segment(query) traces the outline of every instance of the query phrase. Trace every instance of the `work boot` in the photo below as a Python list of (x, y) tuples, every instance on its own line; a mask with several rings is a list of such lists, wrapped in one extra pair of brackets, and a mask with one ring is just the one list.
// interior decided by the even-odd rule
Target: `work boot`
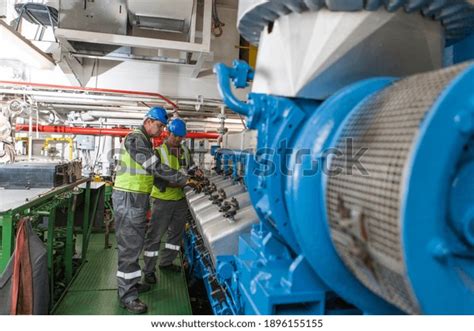
[(134, 314), (142, 314), (147, 312), (147, 305), (137, 298), (137, 299), (131, 301), (125, 302), (120, 301), (120, 307), (123, 308), (128, 309), (126, 310)]
[(157, 283), (157, 279), (155, 273), (146, 273), (144, 277), (144, 280), (146, 284), (155, 284)]
[(177, 272), (181, 272), (181, 267), (174, 264), (170, 264), (170, 265), (159, 266), (160, 270), (169, 271), (179, 273)]
[(138, 293), (143, 293), (148, 292), (151, 288), (151, 286), (147, 284), (142, 283), (138, 283), (136, 286)]

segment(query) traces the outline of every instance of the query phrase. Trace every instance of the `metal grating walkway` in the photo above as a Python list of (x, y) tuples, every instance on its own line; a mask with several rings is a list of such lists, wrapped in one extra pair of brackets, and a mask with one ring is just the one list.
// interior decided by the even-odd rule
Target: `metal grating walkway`
[[(117, 265), (117, 252), (114, 238), (112, 237), (113, 248), (104, 250), (104, 234), (93, 234), (89, 246), (88, 261), (82, 268), (65, 296), (54, 312), (57, 315), (125, 315), (129, 314), (126, 310), (119, 307), (117, 296), (117, 286), (115, 277)], [(186, 279), (184, 273), (163, 272), (157, 271), (158, 283), (153, 286), (150, 292), (140, 294), (140, 298), (148, 305), (148, 315), (188, 315), (192, 314)], [(178, 263), (182, 263), (180, 256)]]

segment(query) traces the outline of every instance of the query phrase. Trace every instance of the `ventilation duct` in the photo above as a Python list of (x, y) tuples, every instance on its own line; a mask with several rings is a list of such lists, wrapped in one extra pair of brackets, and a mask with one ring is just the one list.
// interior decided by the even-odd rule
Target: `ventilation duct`
[(127, 4), (129, 13), (129, 20), (131, 24), (140, 28), (141, 28), (172, 32), (187, 33), (189, 30), (193, 13), (194, 1), (186, 0), (159, 0), (155, 1), (139, 0), (127, 0)]

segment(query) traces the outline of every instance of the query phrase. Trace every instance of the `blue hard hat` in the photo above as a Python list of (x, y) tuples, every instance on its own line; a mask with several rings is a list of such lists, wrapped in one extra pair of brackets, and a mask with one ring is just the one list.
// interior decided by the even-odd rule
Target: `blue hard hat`
[(166, 110), (162, 107), (156, 106), (158, 107), (153, 107), (149, 110), (145, 116), (145, 118), (149, 118), (154, 120), (159, 121), (165, 125), (167, 124), (168, 120), (168, 116)]
[(176, 136), (180, 137), (184, 137), (186, 134), (187, 133), (186, 126), (185, 122), (182, 119), (178, 118), (174, 118), (168, 125), (168, 131), (172, 133)]

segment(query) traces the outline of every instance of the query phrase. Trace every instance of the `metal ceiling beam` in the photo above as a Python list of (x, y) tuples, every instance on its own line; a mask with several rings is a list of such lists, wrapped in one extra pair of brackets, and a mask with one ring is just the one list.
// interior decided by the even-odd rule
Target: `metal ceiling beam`
[(205, 52), (209, 53), (211, 50), (211, 40), (212, 18), (212, 1), (214, 0), (204, 0), (204, 5), (203, 26), (203, 33), (202, 44), (206, 50)]
[(84, 79), (84, 68), (82, 64), (79, 60), (74, 57), (69, 53), (65, 52), (62, 52), (60, 61), (57, 63), (60, 68), (69, 81), (73, 85), (84, 87), (87, 83)]
[(75, 52), (71, 53), (74, 57), (81, 58), (86, 58), (107, 60), (125, 62), (123, 61), (144, 62), (151, 62), (164, 64), (179, 65), (185, 65), (193, 68), (195, 65), (190, 65), (186, 63), (186, 60), (182, 59), (172, 58), (159, 56), (157, 57), (151, 57), (123, 54), (116, 53), (114, 54), (108, 54), (108, 55), (91, 52)]
[(207, 58), (207, 54), (205, 53), (199, 53), (196, 63), (191, 74), (191, 78), (198, 78), (198, 77), (205, 62)]
[(162, 49), (195, 52), (210, 52), (210, 43), (205, 42), (201, 44), (188, 42), (174, 41), (161, 39), (132, 36), (120, 35), (95, 32), (64, 29), (59, 28), (54, 31), (56, 31), (56, 35), (59, 40), (77, 41), (91, 43), (133, 47), (149, 49)]

